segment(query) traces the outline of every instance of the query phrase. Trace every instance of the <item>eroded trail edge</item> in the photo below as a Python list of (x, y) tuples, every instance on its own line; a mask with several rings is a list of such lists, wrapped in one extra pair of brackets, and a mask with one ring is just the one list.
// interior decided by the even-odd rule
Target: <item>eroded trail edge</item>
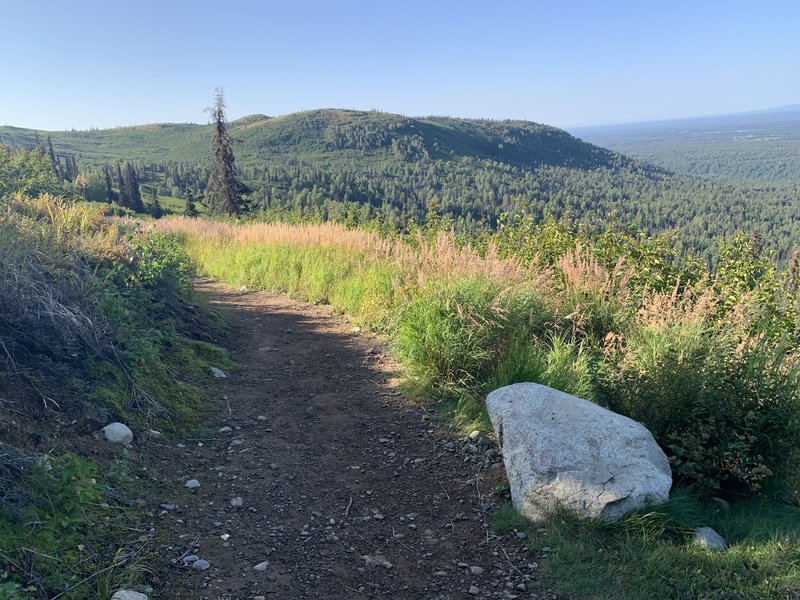
[[(502, 499), (491, 493), (503, 475), (490, 440), (459, 439), (434, 423), (426, 409), (403, 400), (395, 386), (395, 367), (377, 340), (357, 333), (328, 309), (261, 292), (236, 291), (203, 279), (196, 286), (209, 297), (212, 307), (224, 313), (230, 326), (229, 345), (241, 369), (222, 380), (218, 398), (205, 423), (207, 435), (162, 446), (155, 454), (163, 499), (154, 519), (163, 568), (158, 599), (354, 598), (445, 599), (458, 598), (544, 598), (535, 583), (535, 567), (516, 535), (494, 536), (488, 528), (492, 508)], [(208, 562), (206, 569), (193, 568), (194, 557)], [(183, 484), (193, 478), (201, 485), (191, 490)]]

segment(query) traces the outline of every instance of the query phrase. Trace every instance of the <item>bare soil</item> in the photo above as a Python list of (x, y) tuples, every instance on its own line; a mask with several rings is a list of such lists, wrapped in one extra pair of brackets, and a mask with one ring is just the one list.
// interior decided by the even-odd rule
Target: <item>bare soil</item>
[[(491, 440), (460, 439), (422, 406), (404, 400), (397, 389), (396, 368), (378, 339), (358, 332), (327, 308), (261, 292), (232, 290), (203, 279), (196, 284), (230, 325), (228, 345), (241, 369), (222, 380), (217, 400), (205, 423), (207, 434), (188, 440), (155, 442), (148, 445), (158, 477), (159, 505), (154, 509), (155, 547), (160, 558), (153, 597), (175, 599), (324, 599), (395, 598), (399, 599), (546, 598), (535, 582), (535, 565), (517, 535), (494, 536), (488, 528), (492, 510), (504, 497), (491, 492), (504, 482), (502, 464), (493, 456)], [(183, 560), (193, 554), (211, 565), (199, 571)], [(184, 483), (196, 478), (201, 486), (191, 491)], [(268, 560), (266, 571), (253, 569)]]

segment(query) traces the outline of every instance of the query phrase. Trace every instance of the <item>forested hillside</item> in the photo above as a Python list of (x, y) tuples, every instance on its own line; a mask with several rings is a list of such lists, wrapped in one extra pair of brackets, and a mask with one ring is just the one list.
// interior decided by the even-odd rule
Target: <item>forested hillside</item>
[[(558, 217), (568, 212), (579, 221), (606, 220), (615, 215), (620, 222), (651, 232), (679, 229), (679, 247), (713, 259), (722, 241), (739, 230), (760, 230), (768, 248), (786, 260), (800, 231), (796, 217), (800, 183), (761, 184), (721, 182), (672, 173), (583, 142), (561, 130), (532, 122), (453, 119), (435, 117), (416, 119), (386, 113), (337, 110), (319, 110), (271, 118), (257, 114), (231, 123), (237, 162), (252, 193), (249, 197), (252, 208), (273, 217), (344, 221), (353, 224), (375, 223), (385, 231), (401, 231), (434, 215), (473, 233), (494, 227), (501, 213), (524, 213), (540, 218), (549, 213)], [(9, 147), (33, 147), (50, 139), (56, 156), (71, 156), (86, 173), (85, 197), (107, 201), (109, 189), (103, 167), (108, 164), (113, 180), (118, 162), (132, 161), (145, 194), (182, 198), (201, 194), (208, 178), (210, 126), (163, 124), (99, 131), (38, 133), (30, 130), (0, 127), (0, 139)]]

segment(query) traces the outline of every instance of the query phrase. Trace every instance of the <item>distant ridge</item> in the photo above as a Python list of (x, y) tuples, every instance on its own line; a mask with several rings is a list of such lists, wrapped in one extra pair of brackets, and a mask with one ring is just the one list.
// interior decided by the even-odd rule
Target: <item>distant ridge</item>
[[(374, 158), (413, 160), (424, 157), (446, 160), (455, 160), (467, 157), (496, 161), (530, 169), (542, 165), (581, 168), (594, 168), (618, 163), (625, 160), (617, 154), (581, 141), (561, 129), (529, 121), (468, 119), (445, 117), (412, 118), (390, 113), (337, 109), (319, 109), (272, 117), (260, 114), (249, 115), (230, 122), (231, 130), (241, 142), (236, 149), (237, 160), (242, 164), (251, 164), (280, 157), (302, 158), (317, 161), (335, 162), (353, 153), (370, 155)], [(170, 123), (157, 123), (101, 130), (81, 131), (40, 131), (6, 126), (0, 128), (0, 143), (13, 146), (34, 147), (37, 134), (40, 140), (49, 136), (60, 151), (76, 154), (84, 164), (96, 165), (105, 162), (121, 160), (148, 162), (202, 162), (208, 159), (209, 125)]]
[(731, 114), (589, 127), (571, 128), (570, 132), (584, 140), (646, 161), (677, 172), (739, 180), (763, 182), (800, 182), (800, 103), (779, 107)]

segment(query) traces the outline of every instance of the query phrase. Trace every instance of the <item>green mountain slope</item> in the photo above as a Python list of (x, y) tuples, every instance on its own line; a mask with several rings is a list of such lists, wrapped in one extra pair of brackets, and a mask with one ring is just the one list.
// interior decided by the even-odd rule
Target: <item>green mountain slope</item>
[[(713, 257), (724, 239), (740, 229), (761, 231), (766, 244), (784, 260), (800, 237), (800, 183), (761, 184), (722, 182), (674, 173), (579, 140), (563, 130), (531, 122), (478, 120), (432, 117), (415, 119), (388, 113), (326, 109), (275, 117), (254, 115), (231, 122), (237, 161), (251, 190), (253, 207), (270, 212), (352, 222), (377, 221), (386, 229), (402, 229), (434, 212), (472, 231), (495, 226), (498, 216), (505, 212), (560, 216), (566, 213), (583, 220), (616, 218), (650, 232), (678, 229), (681, 247)], [(83, 132), (38, 132), (40, 143), (50, 134), (56, 153), (75, 153), (82, 168), (91, 170), (106, 162), (133, 161), (138, 165), (141, 182), (165, 196), (184, 196), (189, 189), (201, 193), (208, 176), (211, 130), (207, 125), (162, 124)], [(0, 144), (33, 147), (37, 132), (2, 126)]]
[[(290, 157), (334, 163), (355, 158), (398, 158), (402, 160), (425, 158), (449, 160), (466, 157), (492, 160), (523, 167), (543, 165), (588, 168), (608, 165), (620, 158), (615, 153), (582, 142), (561, 129), (524, 121), (502, 121), (437, 118), (414, 119), (387, 113), (324, 109), (274, 117), (253, 115), (231, 122), (231, 132), (241, 143), (237, 148), (237, 160), (243, 165)], [(182, 162), (202, 162), (208, 160), (211, 129), (209, 125), (183, 124), (154, 124), (104, 130), (43, 132), (13, 127), (0, 127), (0, 142), (10, 146), (32, 147), (50, 136), (57, 152), (74, 154), (85, 164), (93, 165), (118, 160), (154, 163), (167, 161)]]

